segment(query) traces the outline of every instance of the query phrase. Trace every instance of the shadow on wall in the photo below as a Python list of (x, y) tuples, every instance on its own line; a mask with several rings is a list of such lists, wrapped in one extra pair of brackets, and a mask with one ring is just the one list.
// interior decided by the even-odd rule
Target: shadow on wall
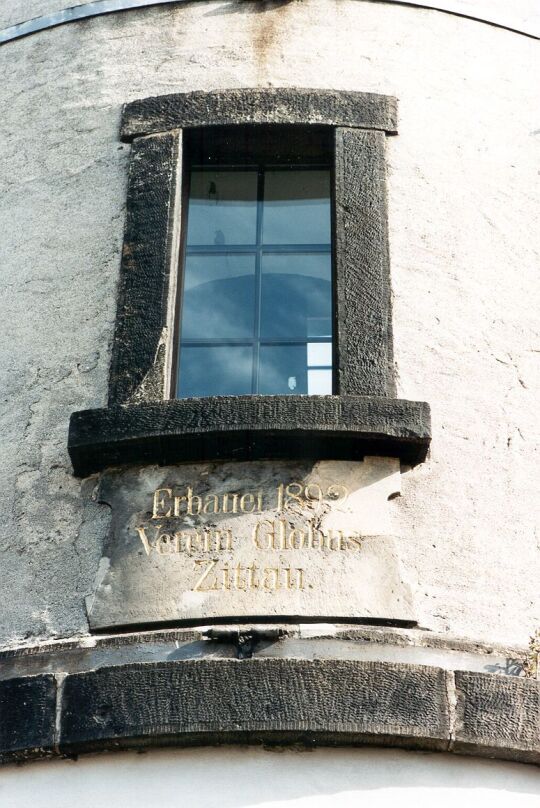
[(295, 0), (241, 0), (240, 4), (237, 0), (232, 0), (229, 3), (207, 12), (203, 15), (211, 17), (232, 14), (237, 14), (241, 11), (250, 14), (258, 14), (272, 11), (291, 4)]

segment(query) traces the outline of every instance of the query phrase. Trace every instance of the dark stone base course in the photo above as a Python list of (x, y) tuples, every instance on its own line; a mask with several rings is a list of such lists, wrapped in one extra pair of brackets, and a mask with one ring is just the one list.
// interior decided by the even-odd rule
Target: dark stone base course
[(478, 744), (482, 745), (485, 755), (491, 757), (499, 757), (499, 751), (511, 746), (516, 738), (520, 738), (520, 751), (517, 760), (540, 763), (540, 681), (533, 681), (521, 678), (492, 676), (488, 674), (471, 673), (459, 671), (455, 673), (457, 698), (456, 738), (453, 751), (474, 754)]
[(20, 760), (45, 756), (52, 753), (54, 744), (56, 713), (56, 697), (57, 681), (54, 675), (39, 675), (37, 676), (19, 677), (0, 682), (0, 761), (16, 759)]
[[(383, 734), (401, 737), (423, 737), (425, 742), (437, 741), (447, 734), (448, 718), (446, 714), (444, 673), (437, 669), (368, 663), (358, 665), (343, 661), (259, 660), (195, 661), (184, 666), (164, 663), (107, 669), (89, 674), (77, 674), (66, 681), (63, 697), (61, 747), (84, 746), (88, 741), (180, 733), (206, 733), (218, 740), (220, 733), (238, 730), (242, 732), (344, 732), (352, 734)], [(181, 698), (170, 698), (175, 692)]]
[[(370, 745), (453, 752), (540, 764), (540, 681), (497, 675), (449, 671), (427, 666), (336, 660), (265, 659), (210, 659), (122, 665), (58, 677), (44, 675), (0, 681), (0, 760), (7, 761), (55, 755), (70, 756), (89, 751), (177, 745), (182, 746), (242, 743), (328, 745)], [(456, 686), (457, 708), (450, 695)]]
[(414, 464), (424, 459), (430, 442), (430, 412), (427, 403), (380, 397), (346, 396), (245, 396), (196, 399), (182, 399), (76, 412), (71, 417), (68, 446), (75, 473), (82, 477), (110, 466), (128, 463), (140, 464), (232, 460), (309, 458), (318, 459), (359, 459), (369, 454), (401, 457), (402, 462)]

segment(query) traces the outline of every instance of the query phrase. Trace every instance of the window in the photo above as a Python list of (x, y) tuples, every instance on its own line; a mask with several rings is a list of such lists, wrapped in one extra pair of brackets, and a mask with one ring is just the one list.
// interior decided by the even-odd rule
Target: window
[(126, 221), (107, 407), (72, 413), (68, 446), (75, 472), (82, 476), (116, 464), (268, 458), (358, 459), (369, 453), (400, 457), (407, 464), (423, 460), (430, 442), (430, 415), (427, 403), (395, 399), (385, 192), (385, 139), (396, 132), (396, 101), (390, 97), (364, 93), (275, 88), (186, 93), (134, 101), (124, 107), (121, 136), (131, 144)]
[(332, 394), (332, 329), (331, 168), (325, 134), (313, 132), (308, 135), (263, 127), (257, 131), (214, 129), (209, 137), (197, 131), (189, 136), (186, 152), (192, 156), (186, 168), (187, 208), (179, 308), (179, 355), (175, 395), (179, 397), (256, 394), (267, 395)]

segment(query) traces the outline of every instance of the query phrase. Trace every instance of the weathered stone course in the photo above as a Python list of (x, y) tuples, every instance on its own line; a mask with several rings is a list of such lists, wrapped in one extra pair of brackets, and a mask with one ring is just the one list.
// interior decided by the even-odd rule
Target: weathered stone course
[(83, 747), (98, 740), (112, 741), (143, 737), (151, 743), (153, 737), (203, 733), (217, 743), (222, 733), (255, 733), (263, 737), (272, 733), (341, 734), (350, 734), (358, 739), (370, 735), (395, 736), (397, 740), (423, 738), (423, 745), (443, 749), (448, 732), (448, 718), (446, 714), (444, 672), (431, 668), (345, 661), (255, 660), (192, 661), (181, 664), (167, 663), (113, 667), (69, 677), (64, 686), (61, 745), (63, 749)]
[(14, 759), (23, 759), (52, 752), (55, 736), (56, 702), (56, 678), (50, 674), (31, 677), (21, 677), (0, 682), (0, 761), (8, 761)]
[(497, 756), (497, 750), (504, 749), (506, 758), (540, 762), (540, 681), (513, 677), (494, 677), (486, 674), (457, 671), (455, 675), (457, 698), (457, 715), (454, 750)]
[[(228, 656), (116, 665), (75, 673), (22, 677), (0, 681), (0, 760), (9, 760), (134, 746), (211, 744), (236, 742), (325, 745), (374, 745), (454, 752), (536, 763), (540, 762), (540, 682), (512, 676), (449, 671), (430, 666), (344, 659), (246, 658), (231, 658), (231, 644), (227, 641), (223, 650)], [(57, 680), (59, 703), (56, 707)]]

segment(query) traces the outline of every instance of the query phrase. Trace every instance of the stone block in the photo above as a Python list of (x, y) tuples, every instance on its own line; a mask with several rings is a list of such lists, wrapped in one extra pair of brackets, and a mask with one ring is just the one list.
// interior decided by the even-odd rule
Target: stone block
[(219, 743), (249, 740), (291, 742), (371, 743), (439, 749), (446, 748), (449, 729), (444, 672), (430, 667), (329, 660), (312, 661), (288, 659), (203, 660), (112, 667), (70, 676), (65, 681), (61, 721), (61, 751), (135, 745), (143, 737), (146, 743)]
[(540, 681), (516, 677), (458, 671), (455, 673), (457, 697), (457, 715), (453, 751), (540, 763)]
[(56, 706), (56, 679), (50, 675), (23, 677), (0, 681), (0, 761), (30, 757), (51, 752), (54, 744), (54, 737)]

